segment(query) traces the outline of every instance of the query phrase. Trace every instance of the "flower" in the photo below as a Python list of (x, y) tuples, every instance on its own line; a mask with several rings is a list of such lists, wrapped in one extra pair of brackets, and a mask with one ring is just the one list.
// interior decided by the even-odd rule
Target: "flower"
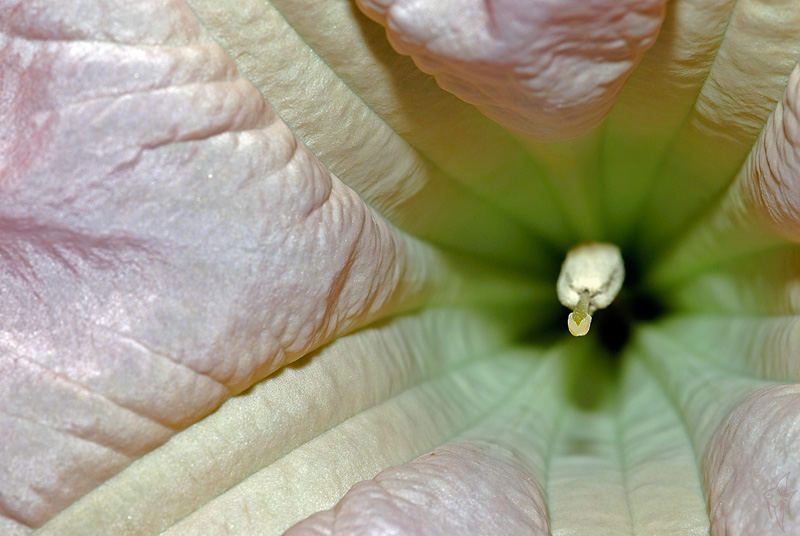
[[(3, 439), (0, 455), (0, 529), (11, 534), (151, 534), (278, 533), (318, 511), (311, 524), (436, 533), (507, 533), (777, 534), (797, 532), (798, 371), (798, 159), (800, 91), (796, 11), (788, 5), (679, 0), (669, 5), (657, 42), (640, 35), (610, 80), (590, 68), (617, 55), (599, 55), (583, 71), (567, 60), (576, 88), (559, 85), (560, 106), (541, 115), (553, 77), (514, 93), (524, 104), (502, 109), (504, 86), (490, 75), (471, 87), (455, 74), (484, 61), (481, 48), (434, 47), (382, 11), (385, 2), (362, 3), (366, 12), (388, 26), (390, 40), (448, 87), (518, 134), (513, 135), (449, 93), (391, 48), (381, 26), (364, 18), (350, 2), (192, 2), (0, 2), (2, 108), (0, 393)], [(618, 308), (599, 311), (587, 338), (569, 338), (554, 289), (559, 265), (570, 246), (587, 239), (620, 245), (628, 273)], [(436, 60), (449, 54), (462, 62), (451, 72)], [(660, 2), (645, 2), (648, 14), (662, 15)]]

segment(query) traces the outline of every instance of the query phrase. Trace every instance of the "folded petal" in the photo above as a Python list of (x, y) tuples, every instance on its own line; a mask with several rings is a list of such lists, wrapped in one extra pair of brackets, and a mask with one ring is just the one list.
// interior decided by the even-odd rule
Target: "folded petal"
[(396, 534), (430, 535), (453, 534), (527, 534), (542, 536), (550, 534), (547, 519), (547, 508), (543, 491), (516, 459), (514, 453), (493, 445), (467, 441), (447, 444), (404, 465), (387, 469), (371, 480), (356, 484), (333, 509), (316, 514), (286, 532), (287, 536), (315, 535)]
[(712, 535), (743, 534), (784, 535), (800, 532), (800, 518), (797, 514), (800, 504), (799, 482), (800, 466), (797, 454), (800, 450), (800, 383), (764, 388), (754, 393), (735, 408), (716, 432), (708, 448), (704, 462), (706, 485), (708, 489)]
[[(800, 65), (796, 65), (790, 75), (782, 99), (778, 102), (735, 180), (718, 203), (682, 236), (663, 258), (651, 275), (652, 280), (658, 285), (671, 285), (715, 266), (737, 263), (737, 259), (749, 256), (754, 262), (765, 250), (785, 246), (787, 241), (800, 242), (800, 132)], [(732, 265), (734, 271), (741, 269)]]
[(34, 527), (182, 428), (204, 416), (229, 397), (339, 335), (385, 316), (432, 301), (472, 301), (477, 293), (501, 302), (517, 293), (506, 277), (481, 290), (467, 280), (484, 280), (485, 273), (466, 259), (449, 257), (389, 225), (331, 173), (297, 140), (181, 2), (126, 5), (2, 2), (2, 84), (13, 92), (9, 105), (2, 107), (3, 164), (0, 203), (0, 272), (3, 277), (0, 336), (0, 390), (4, 441), (0, 463), (0, 511)]
[[(693, 342), (696, 331), (670, 329), (671, 338), (659, 327), (642, 330), (640, 341), (648, 364), (657, 375), (665, 391), (683, 420), (700, 464), (705, 492), (708, 501), (711, 534), (783, 534), (796, 532), (798, 525), (794, 514), (799, 503), (796, 495), (798, 464), (796, 455), (800, 438), (798, 422), (799, 384), (776, 384), (747, 375), (748, 354), (752, 352), (788, 351), (790, 356), (797, 356), (797, 348), (761, 346), (765, 339), (748, 341), (745, 346), (736, 347), (723, 340), (727, 334), (705, 318), (698, 318), (694, 322), (709, 329), (703, 330), (709, 341), (704, 347)], [(750, 320), (750, 329), (764, 321)]]
[(775, 232), (795, 242), (800, 242), (800, 63), (791, 72), (783, 97), (768, 121), (764, 129), (749, 163), (748, 179), (741, 186), (748, 189), (746, 200), (760, 215), (766, 219)]
[(485, 114), (513, 131), (535, 139), (550, 140), (576, 136), (597, 125), (609, 111), (625, 81), (647, 48), (654, 42), (664, 14), (664, 2), (660, 0), (613, 2), (551, 1), (525, 2), (505, 0), (458, 2), (439, 2), (423, 0), (360, 0), (359, 4), (366, 14), (385, 26), (392, 45), (401, 53), (410, 55), (421, 69), (434, 75), (441, 86), (466, 101), (475, 105)]

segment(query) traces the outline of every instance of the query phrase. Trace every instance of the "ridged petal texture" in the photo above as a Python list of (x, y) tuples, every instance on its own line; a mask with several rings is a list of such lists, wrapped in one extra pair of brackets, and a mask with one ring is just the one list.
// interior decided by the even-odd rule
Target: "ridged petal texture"
[[(446, 534), (779, 535), (800, 533), (800, 66), (800, 3), (698, 0), (425, 2), (421, 0), (115, 1), (0, 0), (0, 535)], [(614, 242), (645, 261), (640, 280), (668, 303), (667, 317), (635, 326), (615, 372), (602, 364), (607, 357), (594, 338), (542, 337), (554, 314), (564, 318), (554, 293), (559, 264), (569, 246), (586, 239)]]
[(440, 86), (475, 106), (489, 117), (511, 130), (532, 138), (549, 141), (583, 134), (600, 123), (613, 105), (623, 85), (645, 50), (654, 43), (664, 15), (664, 0), (589, 1), (579, 0), (477, 0), (457, 1), (405, 0), (357, 0), (366, 14), (386, 27), (389, 40), (398, 52), (410, 55), (423, 71), (433, 74)]

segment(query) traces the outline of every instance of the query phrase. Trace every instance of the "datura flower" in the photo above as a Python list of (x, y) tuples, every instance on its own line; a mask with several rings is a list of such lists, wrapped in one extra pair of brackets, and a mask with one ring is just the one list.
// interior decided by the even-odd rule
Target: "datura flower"
[[(714, 0), (357, 0), (143, 0), (0, 0), (0, 533), (7, 535), (423, 534), (764, 535), (800, 534), (800, 70), (800, 2)], [(556, 287), (561, 267), (575, 331), (593, 313), (589, 333), (572, 338)]]

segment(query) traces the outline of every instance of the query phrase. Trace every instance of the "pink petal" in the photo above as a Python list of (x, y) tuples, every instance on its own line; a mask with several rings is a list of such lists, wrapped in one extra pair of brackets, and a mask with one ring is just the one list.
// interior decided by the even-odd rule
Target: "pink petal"
[(0, 319), (0, 445), (0, 510), (7, 517), (35, 527), (183, 427), (203, 417), (229, 397), (336, 336), (388, 314), (418, 305), (431, 297), (459, 296), (464, 280), (451, 272), (447, 258), (393, 228), (367, 207), (355, 193), (330, 174), (273, 113), (257, 90), (239, 75), (228, 55), (211, 40), (183, 2), (137, 2), (129, 3), (1, 1), (3, 51), (0, 78), (11, 99), (0, 107), (2, 163), (0, 186)]
[(796, 242), (800, 240), (800, 65), (796, 65), (792, 72), (781, 100), (765, 126), (748, 166), (749, 178), (746, 182), (746, 187), (755, 207), (767, 220), (776, 233)]
[(288, 535), (412, 534), (417, 535), (461, 534), (520, 534), (543, 535), (550, 534), (543, 490), (512, 452), (500, 447), (473, 441), (458, 441), (443, 446), (406, 464), (384, 470), (373, 479), (357, 484), (330, 510), (315, 514), (287, 531)]
[(715, 434), (707, 450), (704, 466), (704, 471), (709, 500), (712, 535), (735, 534), (784, 535), (800, 532), (800, 517), (797, 513), (800, 506), (798, 453), (800, 445), (800, 384), (768, 386), (752, 394), (733, 411)]
[(664, 15), (664, 0), (630, 0), (623, 2), (570, 0), (525, 2), (518, 0), (499, 0), (459, 2), (439, 2), (432, 0), (359, 0), (359, 4), (366, 14), (386, 27), (390, 41), (398, 52), (410, 55), (423, 71), (433, 74), (442, 87), (475, 106), (489, 117), (521, 135), (543, 140), (561, 139), (580, 135), (600, 123), (612, 107), (624, 83), (644, 52), (654, 42)]

